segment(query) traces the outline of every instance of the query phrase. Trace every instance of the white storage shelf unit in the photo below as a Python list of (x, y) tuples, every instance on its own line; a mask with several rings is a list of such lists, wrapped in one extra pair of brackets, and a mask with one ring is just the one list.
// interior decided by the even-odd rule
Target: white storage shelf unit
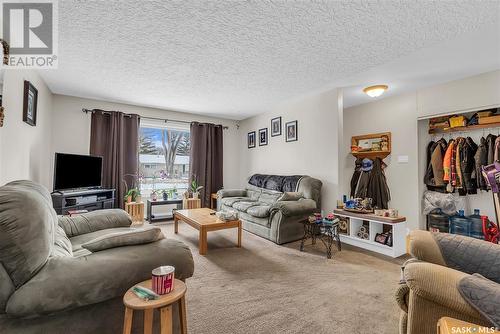
[[(335, 210), (334, 213), (337, 216), (348, 218), (349, 230), (349, 234), (339, 233), (342, 242), (348, 244), (365, 249), (386, 255), (394, 258), (406, 254), (406, 219), (403, 217), (399, 217), (394, 219), (367, 214), (357, 214), (342, 210)], [(376, 234), (384, 232), (384, 225), (388, 226), (386, 230), (390, 228), (392, 231), (393, 242), (392, 246), (382, 244), (375, 241)], [(369, 226), (369, 239), (363, 239), (357, 236), (358, 229), (364, 224)]]

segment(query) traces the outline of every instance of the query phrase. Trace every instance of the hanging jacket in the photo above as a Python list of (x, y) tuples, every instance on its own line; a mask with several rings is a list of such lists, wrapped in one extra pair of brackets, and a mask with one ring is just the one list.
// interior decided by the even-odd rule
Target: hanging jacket
[(350, 192), (350, 197), (353, 198), (355, 197), (357, 185), (361, 175), (362, 160), (361, 158), (357, 158), (355, 162), (355, 167), (353, 175), (350, 182), (351, 191)]
[(495, 146), (495, 142), (497, 138), (495, 135), (491, 134), (489, 134), (486, 139), (487, 145), (487, 164), (489, 165), (494, 163)]
[(359, 180), (356, 189), (354, 198), (364, 198), (368, 197), (367, 194), (367, 189), (369, 184), (370, 176), (371, 172), (372, 174), (373, 168), (372, 171), (362, 172), (361, 173), (359, 177)]
[(464, 141), (462, 149), (461, 159), (461, 163), (463, 178), (463, 188), (466, 194), (477, 194), (477, 187), (475, 169), (475, 162), (474, 157), (478, 148), (477, 144), (468, 136)]
[(455, 158), (456, 174), (456, 188), (459, 192), (459, 194), (463, 194), (463, 178), (461, 161), (462, 161), (461, 157), (464, 138), (460, 137), (456, 139), (457, 141), (457, 145)]
[(443, 138), (433, 144), (431, 149), (432, 151), (430, 158), (430, 163), (428, 164), (426, 173), (424, 177), (424, 182), (427, 186), (428, 190), (443, 192), (445, 191), (445, 184), (443, 180), (444, 173), (443, 170), (443, 158), (446, 150), (447, 144), (445, 139)]
[(477, 188), (481, 190), (488, 190), (484, 177), (482, 175), (482, 166), (488, 165), (488, 154), (487, 143), (486, 138), (482, 137), (474, 158), (475, 162), (475, 176)]
[(382, 209), (388, 209), (388, 203), (390, 200), (390, 192), (382, 166), (383, 163), (380, 158), (375, 159), (373, 164), (373, 168), (370, 175), (367, 190), (367, 197), (372, 199), (372, 203), (374, 207)]
[[(450, 171), (451, 169), (450, 183), (453, 188), (455, 187), (456, 187), (457, 182), (457, 178), (456, 159), (456, 153), (458, 146), (458, 142), (457, 138), (454, 142), (454, 145), (452, 149), (451, 158), (451, 166)], [(454, 189), (452, 189), (450, 192), (454, 191)]]
[(443, 177), (443, 181), (446, 183), (450, 183), (451, 177), (451, 157), (453, 149), (455, 143), (453, 139), (451, 139), (448, 144), (443, 160), (443, 173), (444, 171)]
[(494, 152), (494, 161), (496, 161), (500, 160), (500, 136), (495, 139)]

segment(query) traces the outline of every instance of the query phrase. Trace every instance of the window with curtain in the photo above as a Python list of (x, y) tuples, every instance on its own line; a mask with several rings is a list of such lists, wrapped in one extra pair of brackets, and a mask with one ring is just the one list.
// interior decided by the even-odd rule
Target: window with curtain
[(189, 124), (145, 120), (141, 120), (139, 132), (139, 139), (140, 143), (139, 154), (139, 172), (142, 177), (140, 185), (141, 193), (144, 198), (149, 198), (154, 191), (158, 194), (158, 199), (162, 197), (163, 192), (167, 192), (170, 197), (177, 195), (181, 196), (188, 188), (189, 176), (190, 135)]

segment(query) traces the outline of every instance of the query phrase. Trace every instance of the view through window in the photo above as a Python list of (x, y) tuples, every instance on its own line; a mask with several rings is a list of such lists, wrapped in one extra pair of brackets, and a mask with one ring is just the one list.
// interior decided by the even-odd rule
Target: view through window
[(140, 133), (139, 170), (141, 177), (140, 188), (143, 198), (149, 198), (155, 195), (160, 199), (168, 197), (169, 199), (179, 197), (188, 189), (189, 171), (190, 134), (188, 128), (179, 127), (157, 126), (150, 124), (141, 124)]

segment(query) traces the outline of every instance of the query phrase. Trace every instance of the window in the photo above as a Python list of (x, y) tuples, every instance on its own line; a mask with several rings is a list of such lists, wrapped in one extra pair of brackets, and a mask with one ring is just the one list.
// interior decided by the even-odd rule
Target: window
[(140, 134), (139, 165), (139, 173), (143, 176), (141, 182), (141, 193), (144, 198), (149, 198), (154, 191), (156, 191), (159, 199), (164, 191), (169, 194), (169, 198), (179, 196), (188, 189), (190, 138), (189, 127), (184, 124), (176, 125), (141, 120)]

